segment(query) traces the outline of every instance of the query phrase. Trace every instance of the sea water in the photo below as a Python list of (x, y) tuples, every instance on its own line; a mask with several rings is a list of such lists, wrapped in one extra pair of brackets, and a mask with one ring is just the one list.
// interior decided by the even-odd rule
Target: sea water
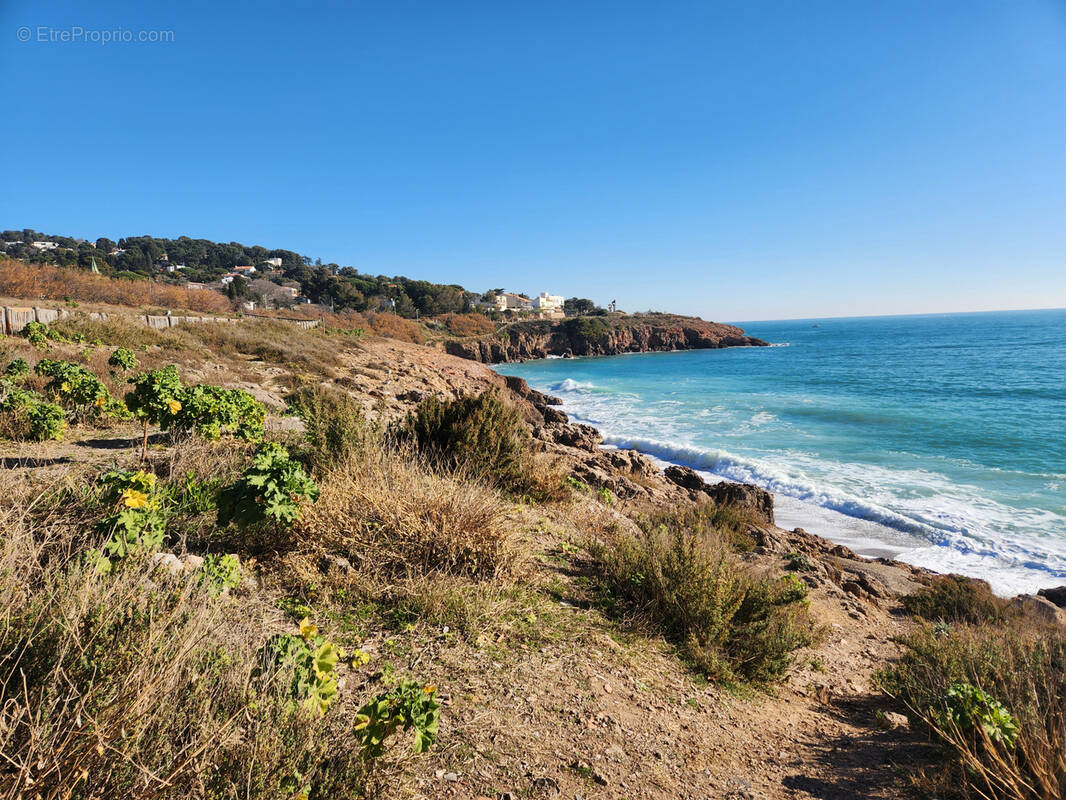
[(610, 446), (636, 449), (661, 460), (693, 467), (709, 478), (753, 483), (774, 492), (778, 525), (804, 528), (871, 556), (887, 556), (932, 569), (986, 578), (1000, 594), (1033, 591), (1044, 586), (1066, 584), (1066, 310), (739, 323), (747, 333), (774, 343), (772, 347), (637, 354), (597, 358), (554, 359), (498, 366), (501, 373), (524, 377), (533, 387), (560, 397), (573, 420), (597, 426)]

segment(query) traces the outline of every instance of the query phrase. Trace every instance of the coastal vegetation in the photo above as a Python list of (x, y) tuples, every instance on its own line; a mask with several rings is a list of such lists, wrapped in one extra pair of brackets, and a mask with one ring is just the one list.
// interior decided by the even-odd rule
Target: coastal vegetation
[[(453, 771), (475, 795), (518, 784), (534, 795), (539, 784), (521, 774), (508, 752), (554, 758), (537, 737), (571, 736), (566, 749), (579, 753), (578, 731), (601, 732), (599, 703), (611, 698), (613, 715), (638, 714), (664, 725), (683, 712), (695, 730), (736, 701), (736, 719), (779, 712), (776, 696), (824, 679), (841, 640), (825, 619), (827, 604), (840, 602), (856, 620), (880, 612), (847, 596), (842, 561), (797, 532), (787, 542), (752, 509), (713, 502), (696, 486), (684, 490), (623, 451), (604, 455), (543, 396), (437, 351), (328, 325), (305, 331), (273, 321), (158, 329), (76, 315), (0, 343), (0, 430), (5, 446), (0, 520), (0, 696), (0, 790), (9, 796), (76, 797), (399, 797), (435, 791)], [(995, 597), (979, 582), (945, 576), (900, 597), (898, 608), (920, 618), (900, 631), (901, 659), (882, 662), (880, 702), (903, 709), (944, 755), (918, 764), (914, 785), (939, 796), (1050, 798), (1060, 789), (1063, 718), (1055, 700), (1065, 690), (1066, 636)], [(609, 777), (582, 753), (560, 765), (579, 794)], [(564, 675), (540, 659), (553, 651), (579, 659)], [(476, 382), (449, 384), (461, 367), (477, 371)], [(546, 429), (575, 444), (555, 447)], [(520, 734), (519, 745), (495, 744)]]
[(903, 598), (904, 606), (920, 616), (920, 625), (899, 640), (905, 649), (902, 660), (880, 672), (879, 680), (885, 691), (900, 701), (942, 749), (940, 762), (915, 776), (916, 789), (933, 796), (1022, 800), (1052, 800), (1066, 793), (1066, 710), (1061, 702), (1066, 690), (1066, 631), (1057, 617), (1047, 615), (1026, 614), (1018, 605), (993, 596), (984, 582), (949, 576), (932, 580), (932, 585)]

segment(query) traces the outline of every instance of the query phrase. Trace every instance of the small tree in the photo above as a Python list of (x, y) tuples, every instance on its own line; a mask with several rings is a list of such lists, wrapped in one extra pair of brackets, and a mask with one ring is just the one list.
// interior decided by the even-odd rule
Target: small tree
[(127, 381), (134, 387), (126, 396), (126, 404), (129, 409), (144, 425), (141, 460), (146, 457), (149, 424), (157, 424), (165, 431), (172, 425), (175, 417), (182, 408), (179, 398), (183, 389), (175, 364), (161, 368), (145, 372), (132, 377)]

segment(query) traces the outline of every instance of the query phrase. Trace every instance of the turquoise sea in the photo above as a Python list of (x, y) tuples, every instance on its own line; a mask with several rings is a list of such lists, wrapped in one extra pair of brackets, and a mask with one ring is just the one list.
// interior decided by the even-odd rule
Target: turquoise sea
[(555, 359), (497, 366), (501, 373), (522, 376), (535, 388), (560, 396), (573, 419), (599, 427), (608, 445), (638, 449), (661, 460), (691, 466), (714, 478), (755, 483), (776, 493), (778, 525), (805, 528), (868, 555), (886, 555), (929, 568), (986, 578), (1003, 595), (1066, 583), (1066, 310), (737, 323), (750, 334), (774, 343), (774, 347), (638, 354), (599, 358)]

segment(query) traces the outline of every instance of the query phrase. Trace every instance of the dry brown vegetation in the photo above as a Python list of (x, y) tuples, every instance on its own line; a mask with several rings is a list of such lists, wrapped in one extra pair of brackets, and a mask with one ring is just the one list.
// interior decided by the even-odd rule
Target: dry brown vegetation
[(192, 290), (147, 280), (131, 280), (110, 278), (73, 269), (36, 264), (25, 264), (12, 260), (1, 260), (0, 265), (0, 295), (17, 298), (49, 300), (63, 302), (69, 299), (83, 302), (102, 303), (140, 308), (157, 307), (204, 312), (224, 313), (232, 310), (232, 305), (225, 297), (214, 291)]
[(489, 488), (458, 475), (442, 474), (413, 457), (380, 449), (364, 459), (341, 462), (323, 480), (323, 494), (298, 528), (298, 536), (346, 556), (362, 571), (390, 576), (439, 573), (485, 579), (513, 577), (520, 564), (518, 543), (503, 500)]
[(322, 720), (288, 709), (284, 691), (274, 683), (249, 683), (265, 635), (254, 600), (234, 603), (210, 595), (193, 582), (168, 578), (144, 558), (113, 575), (101, 575), (85, 557), (80, 537), (91, 500), (76, 489), (33, 486), (0, 472), (5, 503), (0, 511), (0, 596), (4, 610), (0, 628), (0, 792), (7, 797), (223, 798), (235, 796), (272, 796), (296, 774), (328, 793), (357, 791), (364, 781), (365, 766), (358, 760), (350, 719), (340, 714)]
[(456, 336), (483, 336), (491, 333), (496, 329), (496, 324), (484, 314), (474, 313), (464, 314), (447, 314), (439, 316), (437, 320), (444, 324), (449, 333)]

